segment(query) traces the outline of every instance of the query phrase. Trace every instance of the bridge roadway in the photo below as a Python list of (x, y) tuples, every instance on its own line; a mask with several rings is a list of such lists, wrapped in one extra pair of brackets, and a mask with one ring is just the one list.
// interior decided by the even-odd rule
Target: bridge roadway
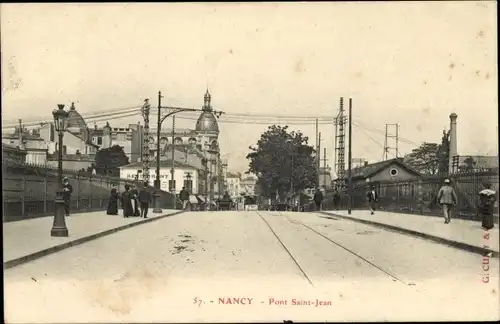
[[(498, 259), (490, 259), (488, 271), (482, 269), (484, 257), (425, 240), (342, 219), (328, 219), (316, 213), (254, 212), (189, 212), (132, 228), (5, 270), (5, 322), (161, 322), (276, 321), (329, 321), (494, 320), (499, 318)], [(487, 271), (490, 277), (488, 284), (481, 281)]]

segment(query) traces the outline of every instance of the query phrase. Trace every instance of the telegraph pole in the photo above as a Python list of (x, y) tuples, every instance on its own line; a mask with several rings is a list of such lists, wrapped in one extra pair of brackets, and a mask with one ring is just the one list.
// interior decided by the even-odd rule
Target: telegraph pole
[[(398, 146), (399, 138), (399, 124), (386, 124), (385, 132), (384, 153), (384, 160), (388, 160), (389, 151), (391, 150), (395, 151), (395, 157), (398, 158), (399, 156)], [(390, 147), (389, 143), (389, 139), (394, 139), (395, 141), (395, 147)], [(395, 132), (389, 132), (389, 127), (394, 127)]]
[(352, 204), (352, 150), (352, 98), (349, 98), (349, 117), (348, 115), (349, 123), (348, 146), (349, 150), (348, 155), (348, 212), (349, 216), (351, 214)]
[(317, 174), (317, 185), (319, 189), (320, 183), (320, 170), (321, 152), (321, 131), (318, 135), (318, 139), (317, 154)]
[(146, 99), (142, 108), (142, 114), (145, 122), (144, 129), (143, 147), (142, 160), (143, 168), (142, 172), (143, 176), (143, 181), (148, 183), (148, 185), (150, 184), (149, 161), (150, 163), (149, 136), (149, 120), (150, 108), (149, 99)]
[(324, 178), (323, 185), (326, 191), (326, 176), (327, 160), (327, 150), (328, 149), (324, 148), (324, 170), (325, 174)]
[(172, 118), (172, 157), (171, 178), (172, 183), (171, 187), (171, 191), (173, 199), (173, 208), (175, 211), (176, 207), (176, 193), (175, 174), (175, 114)]

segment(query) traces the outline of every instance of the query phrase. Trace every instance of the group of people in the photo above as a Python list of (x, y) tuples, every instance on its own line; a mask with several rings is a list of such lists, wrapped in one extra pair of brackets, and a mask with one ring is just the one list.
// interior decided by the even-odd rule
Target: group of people
[(107, 211), (107, 215), (118, 215), (118, 203), (119, 201), (123, 210), (123, 215), (126, 219), (128, 217), (139, 216), (143, 218), (148, 218), (147, 216), (151, 199), (151, 194), (148, 188), (148, 183), (144, 183), (142, 188), (138, 191), (135, 185), (125, 185), (125, 191), (120, 195), (116, 187), (111, 188)]
[[(484, 183), (483, 188), (479, 193), (479, 201), (477, 209), (479, 215), (482, 221), (482, 227), (487, 230), (488, 230), (494, 227), (494, 215), (496, 196), (496, 192), (491, 189), (491, 185), (488, 183)], [(435, 200), (442, 208), (445, 224), (449, 224), (451, 221), (452, 209), (458, 204), (458, 199), (449, 179), (444, 179), (444, 185), (439, 190)], [(376, 204), (379, 200), (379, 196), (375, 189), (375, 186), (371, 186), (367, 194), (367, 198), (370, 211), (373, 216), (376, 208)]]
[[(494, 227), (494, 206), (496, 199), (496, 192), (491, 189), (491, 184), (487, 183), (483, 183), (483, 188), (479, 193), (479, 202), (477, 208), (478, 213), (482, 221), (482, 227), (487, 230), (488, 230)], [(449, 224), (451, 220), (451, 213), (454, 206), (458, 204), (458, 199), (449, 179), (445, 179), (444, 184), (440, 189), (436, 198), (436, 200), (442, 207), (443, 213), (445, 220), (445, 224)]]

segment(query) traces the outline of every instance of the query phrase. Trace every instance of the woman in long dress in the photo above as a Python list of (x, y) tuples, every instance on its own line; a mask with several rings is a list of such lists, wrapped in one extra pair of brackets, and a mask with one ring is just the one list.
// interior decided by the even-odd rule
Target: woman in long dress
[(125, 190), (122, 195), (121, 199), (122, 203), (123, 213), (124, 217), (128, 217), (133, 216), (134, 212), (131, 200), (132, 198), (130, 192), (130, 187), (129, 185), (125, 185)]
[(493, 190), (491, 190), (491, 186), (488, 184), (483, 184), (484, 188), (479, 194), (479, 213), (481, 217), (482, 221), (482, 227), (486, 230), (492, 229), (494, 226), (494, 206), (496, 199), (496, 192)]
[(110, 215), (118, 215), (118, 203), (119, 195), (116, 187), (113, 187), (111, 190), (108, 205), (107, 210), (107, 214)]

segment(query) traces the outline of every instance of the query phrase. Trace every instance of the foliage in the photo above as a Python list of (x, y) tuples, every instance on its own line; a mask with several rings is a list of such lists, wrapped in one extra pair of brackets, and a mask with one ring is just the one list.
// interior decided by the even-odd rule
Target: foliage
[(477, 163), (474, 159), (474, 158), (470, 156), (466, 158), (465, 158), (462, 163), (459, 167), (459, 172), (470, 172), (475, 170), (475, 167)]
[(308, 138), (304, 136), (301, 132), (288, 132), (288, 126), (283, 127), (274, 125), (268, 127), (268, 130), (262, 134), (257, 144), (253, 147), (248, 148), (252, 151), (246, 156), (249, 161), (249, 168), (247, 172), (256, 174), (258, 178), (257, 183), (261, 195), (265, 197), (274, 197), (277, 191), (280, 195), (285, 192), (289, 192), (291, 187), (291, 181), (295, 191), (316, 186), (317, 178), (317, 171), (315, 166), (313, 154), (314, 150), (312, 146), (307, 145)]
[(423, 174), (428, 175), (447, 174), (449, 166), (449, 132), (443, 131), (443, 134), (441, 144), (424, 142), (418, 148), (411, 150), (413, 151), (404, 157), (404, 162), (418, 171)]
[(450, 132), (443, 131), (442, 141), (441, 144), (438, 149), (438, 174), (440, 174), (447, 175), (449, 170), (449, 160)]
[(96, 174), (106, 175), (119, 174), (119, 167), (129, 164), (129, 160), (124, 151), (122, 147), (118, 145), (115, 145), (110, 148), (102, 149), (98, 151), (95, 157), (95, 161), (92, 167), (96, 170)]

